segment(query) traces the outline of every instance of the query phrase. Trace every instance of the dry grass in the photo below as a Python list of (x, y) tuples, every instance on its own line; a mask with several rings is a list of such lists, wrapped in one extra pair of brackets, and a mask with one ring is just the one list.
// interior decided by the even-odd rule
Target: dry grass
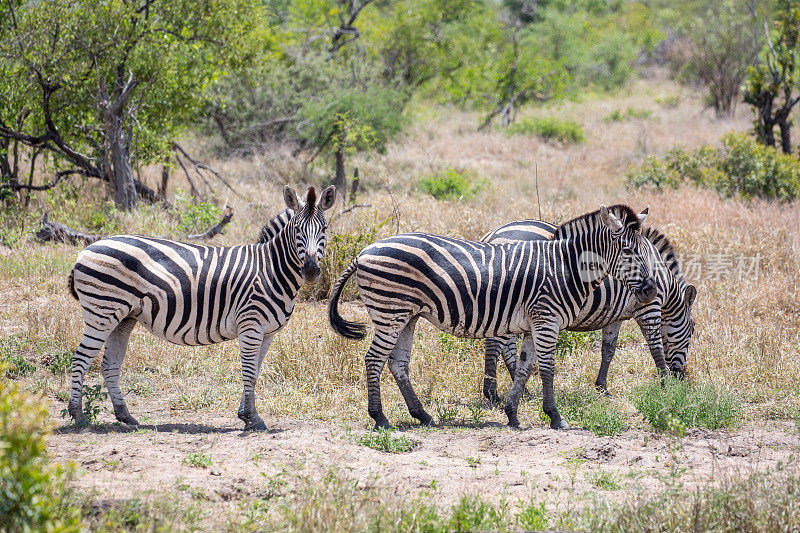
[[(696, 279), (700, 290), (695, 312), (697, 331), (688, 365), (691, 378), (727, 387), (747, 403), (747, 417), (786, 417), (800, 411), (800, 303), (797, 274), (800, 264), (800, 206), (723, 199), (713, 192), (689, 189), (660, 193), (625, 190), (622, 177), (628, 167), (679, 144), (691, 147), (716, 143), (724, 131), (748, 129), (750, 118), (743, 108), (733, 120), (718, 121), (702, 110), (697, 97), (684, 91), (676, 108), (659, 105), (655, 99), (680, 93), (682, 89), (661, 79), (639, 81), (624, 97), (568, 103), (524, 112), (524, 116), (558, 116), (575, 120), (586, 128), (587, 143), (559, 148), (531, 137), (504, 135), (501, 131), (475, 132), (478, 115), (419, 107), (417, 124), (383, 154), (356, 157), (365, 186), (359, 201), (371, 206), (334, 218), (332, 232), (357, 232), (362, 224), (375, 224), (395, 212), (397, 217), (379, 229), (379, 237), (399, 231), (421, 230), (475, 239), (496, 225), (515, 219), (538, 216), (534, 170), (537, 165), (542, 217), (556, 222), (605, 203), (627, 202), (637, 209), (651, 204), (651, 224), (663, 229), (683, 254), (760, 254), (763, 259), (759, 278), (744, 281)], [(368, 344), (343, 341), (328, 329), (322, 303), (300, 303), (294, 316), (270, 348), (259, 383), (259, 409), (272, 414), (367, 423), (362, 356)], [(66, 294), (65, 279), (79, 248), (39, 245), (26, 232), (15, 248), (0, 248), (0, 336), (18, 335), (32, 359), (41, 360), (55, 352), (74, 349), (82, 330), (78, 307)], [(226, 410), (233, 416), (240, 395), (237, 343), (188, 349), (164, 343), (139, 328), (134, 332), (123, 372), (123, 386), (139, 395), (163, 397), (172, 410)], [(456, 418), (470, 419), (469, 406), (479, 399), (483, 360), (481, 342), (453, 340), (420, 323), (415, 341), (411, 379), (431, 414), (455, 408)], [(328, 169), (312, 165), (303, 179), (302, 166), (282, 152), (242, 159), (211, 161), (248, 199), (222, 192), (218, 200), (234, 206), (236, 218), (218, 244), (251, 242), (263, 222), (282, 207), (280, 192), (283, 182), (316, 181)], [(626, 394), (655, 372), (638, 330), (628, 324), (609, 378), (614, 401), (633, 416)], [(490, 184), (472, 202), (439, 202), (416, 191), (412, 185), (418, 177), (450, 167), (470, 170)], [(107, 213), (119, 231), (179, 237), (173, 217), (150, 206), (131, 214)], [(591, 350), (581, 349), (558, 365), (557, 388), (568, 388), (593, 380), (599, 361), (599, 346)], [(100, 200), (91, 205), (60, 202), (55, 194), (48, 203), (63, 222), (85, 225), (89, 213), (108, 210)], [(412, 422), (387, 371), (382, 386), (388, 416), (399, 424)], [(614, 110), (630, 108), (653, 111), (649, 119), (610, 123), (602, 119)], [(62, 399), (68, 389), (65, 379), (32, 380), (29, 385)], [(523, 423), (541, 425), (537, 402), (526, 405), (521, 412)], [(367, 319), (359, 304), (351, 305), (344, 314)], [(190, 139), (185, 143), (197, 153), (205, 150), (202, 142)], [(505, 421), (499, 412), (490, 412), (485, 420)], [(509, 387), (505, 371), (501, 371), (501, 391)], [(99, 381), (97, 362), (88, 381)], [(155, 180), (157, 168), (144, 172)]]

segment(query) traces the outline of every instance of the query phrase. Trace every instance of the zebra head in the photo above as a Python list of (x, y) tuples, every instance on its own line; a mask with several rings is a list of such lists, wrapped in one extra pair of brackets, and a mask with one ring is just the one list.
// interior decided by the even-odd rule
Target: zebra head
[(642, 304), (653, 302), (657, 294), (657, 288), (650, 259), (650, 249), (641, 233), (641, 225), (646, 218), (649, 211), (649, 206), (636, 216), (628, 207), (617, 209), (623, 221), (603, 205), (600, 209), (600, 217), (604, 225), (611, 231), (611, 247), (609, 257), (606, 257), (609, 274), (625, 284)]
[(287, 185), (284, 189), (284, 199), (288, 208), (295, 212), (289, 221), (294, 234), (295, 250), (301, 264), (301, 273), (305, 283), (315, 284), (321, 273), (319, 263), (324, 255), (327, 224), (324, 215), (324, 211), (332, 207), (335, 201), (336, 195), (335, 187), (332, 185), (326, 188), (322, 193), (318, 204), (315, 188), (309, 187), (306, 194), (305, 205), (301, 204), (294, 189)]
[(672, 373), (677, 377), (684, 377), (689, 348), (695, 325), (691, 315), (692, 306), (696, 298), (697, 292), (694, 285), (687, 285), (674, 304), (664, 310), (664, 316), (662, 320), (662, 336), (664, 343), (665, 359)]

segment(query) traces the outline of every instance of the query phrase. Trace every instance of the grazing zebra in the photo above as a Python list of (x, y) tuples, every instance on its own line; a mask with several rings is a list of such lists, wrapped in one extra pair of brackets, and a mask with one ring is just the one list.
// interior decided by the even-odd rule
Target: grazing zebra
[(369, 413), (378, 428), (389, 427), (380, 400), (380, 374), (387, 361), (412, 415), (425, 425), (432, 425), (432, 420), (417, 397), (409, 380), (409, 364), (415, 324), (421, 316), (442, 330), (462, 337), (483, 338), (525, 333), (524, 345), (511, 393), (505, 409), (511, 427), (518, 427), (517, 410), (519, 399), (537, 357), (543, 386), (543, 406), (553, 429), (568, 427), (557, 410), (553, 394), (554, 351), (559, 329), (572, 321), (587, 297), (609, 272), (618, 277), (643, 301), (651, 301), (656, 293), (646, 246), (642, 237), (640, 218), (629, 207), (619, 205), (586, 214), (559, 227), (553, 240), (530, 241), (496, 245), (418, 233), (398, 235), (373, 243), (357, 256), (333, 286), (329, 308), (329, 321), (334, 331), (347, 338), (360, 339), (365, 336), (365, 325), (344, 320), (338, 312), (338, 303), (344, 284), (355, 272), (361, 296), (375, 328), (373, 341), (365, 356)]
[[(588, 331), (603, 329), (602, 360), (595, 384), (598, 390), (606, 391), (609, 366), (614, 356), (621, 322), (632, 318), (637, 321), (648, 344), (651, 354), (656, 362), (665, 357), (666, 363), (676, 377), (684, 375), (688, 349), (694, 329), (691, 310), (696, 294), (696, 288), (686, 283), (671, 244), (665, 236), (654, 228), (644, 228), (643, 235), (649, 243), (652, 264), (663, 268), (654, 268), (658, 296), (651, 302), (643, 305), (618, 279), (607, 277), (591, 294), (572, 323), (565, 325), (565, 329), (572, 331)], [(485, 348), (485, 374), (482, 393), (496, 406), (501, 403), (496, 384), (496, 372), (498, 356), (502, 356), (513, 380), (517, 351), (516, 335), (503, 338), (487, 338)], [(552, 238), (557, 229), (556, 225), (536, 220), (522, 220), (499, 226), (480, 239), (484, 242), (496, 244)]]
[[(284, 201), (293, 214), (288, 219), (285, 212), (273, 219), (273, 238), (253, 244), (228, 247), (201, 246), (160, 239), (126, 235), (107, 238), (92, 244), (80, 253), (69, 278), (70, 291), (81, 304), (85, 325), (84, 336), (73, 357), (71, 397), (67, 409), (77, 424), (86, 424), (86, 418), (82, 411), (82, 390), (84, 374), (105, 343), (101, 370), (118, 420), (130, 424), (138, 424), (127, 409), (119, 385), (119, 376), (131, 332), (137, 322), (159, 337), (180, 345), (208, 345), (238, 338), (241, 350), (243, 389), (238, 415), (245, 423), (245, 429), (267, 429), (255, 408), (255, 386), (263, 359), (275, 333), (287, 323), (292, 313), (298, 292), (303, 283), (315, 283), (320, 273), (319, 262), (325, 250), (326, 223), (323, 212), (335, 203), (335, 189), (332, 185), (323, 191), (318, 204), (315, 188), (309, 188), (303, 205), (291, 187), (284, 188)], [(263, 228), (259, 239), (269, 238), (270, 232)]]

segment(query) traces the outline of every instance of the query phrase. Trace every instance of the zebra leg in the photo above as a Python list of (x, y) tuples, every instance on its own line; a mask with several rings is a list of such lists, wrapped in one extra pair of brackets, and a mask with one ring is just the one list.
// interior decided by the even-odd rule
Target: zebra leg
[(515, 365), (514, 382), (504, 409), (508, 419), (508, 425), (513, 428), (519, 428), (520, 424), (517, 415), (519, 402), (531, 373), (536, 352), (533, 339), (530, 333), (526, 333), (523, 339), (523, 343), (518, 364)]
[(132, 425), (138, 425), (137, 421), (129, 412), (125, 402), (119, 385), (120, 371), (128, 345), (130, 335), (136, 323), (135, 318), (129, 317), (120, 322), (107, 339), (101, 367), (104, 380), (114, 408), (115, 417), (121, 422)]
[(385, 326), (380, 327), (376, 324), (373, 340), (365, 356), (368, 400), (368, 413), (375, 422), (375, 429), (390, 429), (391, 425), (383, 412), (380, 394), (380, 375), (398, 340), (399, 332), (403, 330)]
[[(485, 372), (483, 384), (483, 394), (492, 406), (499, 406), (502, 402), (497, 391), (497, 367), (498, 359), (502, 352), (504, 342), (504, 338), (487, 338), (485, 342)], [(509, 370), (513, 378), (513, 371)]]
[[(515, 371), (517, 363), (517, 336), (509, 336), (504, 338), (504, 340), (501, 353), (506, 367), (513, 382), (515, 375)], [(533, 396), (526, 386), (523, 390), (522, 398), (527, 401), (533, 398)], [(531, 375), (535, 374), (538, 368), (534, 367), (531, 371)]]
[(101, 330), (87, 324), (83, 337), (73, 356), (72, 365), (72, 375), (71, 394), (67, 409), (77, 427), (85, 425), (89, 422), (82, 408), (82, 392), (84, 377), (86, 372), (100, 351), (106, 340), (119, 322), (113, 320), (108, 325), (108, 329)]
[(422, 426), (435, 426), (433, 419), (425, 410), (417, 396), (410, 381), (409, 372), (409, 367), (413, 342), (413, 335), (417, 318), (411, 320), (401, 332), (398, 338), (395, 346), (389, 359), (389, 364), (391, 372), (403, 396), (409, 411), (412, 416), (420, 421)]
[(258, 414), (255, 405), (255, 387), (263, 358), (272, 340), (273, 335), (265, 335), (253, 329), (248, 329), (239, 334), (243, 381), (243, 392), (238, 413), (238, 417), (245, 422), (245, 430), (257, 430), (261, 431), (267, 429), (265, 424)]
[(601, 361), (600, 368), (595, 383), (595, 388), (600, 392), (608, 394), (607, 389), (607, 377), (609, 368), (614, 356), (619, 333), (622, 322), (616, 322), (605, 326), (602, 330)]
[(570, 427), (562, 418), (557, 408), (555, 400), (553, 384), (555, 369), (555, 352), (559, 331), (557, 326), (548, 325), (542, 327), (535, 332), (535, 346), (537, 350), (537, 356), (540, 376), (542, 381), (543, 399), (543, 410), (551, 421), (550, 425), (551, 429), (566, 429)]
[(652, 357), (662, 379), (662, 380), (670, 373), (665, 361), (661, 328), (661, 317), (660, 308), (652, 310), (645, 315), (645, 313), (634, 317), (638, 324), (648, 345)]

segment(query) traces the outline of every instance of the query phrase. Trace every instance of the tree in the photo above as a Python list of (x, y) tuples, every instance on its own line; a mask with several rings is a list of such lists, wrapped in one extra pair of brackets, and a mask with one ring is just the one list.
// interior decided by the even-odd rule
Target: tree
[(745, 5), (739, 0), (722, 0), (706, 6), (695, 16), (688, 18), (681, 30), (688, 40), (688, 56), (681, 68), (680, 77), (697, 80), (708, 89), (708, 102), (718, 117), (727, 117), (733, 114), (742, 83), (755, 59), (756, 55), (753, 45), (751, 21)]
[[(0, 42), (0, 152), (12, 147), (13, 155), (0, 164), (4, 189), (50, 188), (67, 176), (78, 174), (108, 182), (117, 205), (123, 209), (135, 208), (139, 196), (155, 201), (157, 194), (134, 175), (133, 163), (144, 164), (166, 159), (172, 138), (188, 123), (203, 101), (204, 87), (225, 64), (249, 17), (241, 16), (253, 9), (245, 0), (111, 0), (99, 4), (90, 0), (34, 2), (5, 0), (6, 16), (0, 23), (0, 29), (6, 37)], [(7, 168), (11, 159), (17, 168), (23, 158), (18, 150), (19, 144), (27, 148), (31, 162), (41, 153), (48, 154), (57, 173), (53, 181), (39, 186), (32, 185), (32, 172), (27, 185), (19, 182), (19, 176)]]
[(800, 101), (800, 95), (795, 93), (800, 87), (798, 67), (798, 47), (800, 35), (800, 0), (778, 0), (774, 33), (770, 35), (766, 25), (765, 30), (767, 47), (763, 63), (751, 68), (744, 92), (744, 101), (754, 107), (755, 117), (755, 132), (758, 140), (768, 146), (776, 146), (774, 127), (779, 127), (781, 139), (781, 150), (788, 155), (792, 151), (790, 130), (791, 126), (790, 114), (795, 105)]

